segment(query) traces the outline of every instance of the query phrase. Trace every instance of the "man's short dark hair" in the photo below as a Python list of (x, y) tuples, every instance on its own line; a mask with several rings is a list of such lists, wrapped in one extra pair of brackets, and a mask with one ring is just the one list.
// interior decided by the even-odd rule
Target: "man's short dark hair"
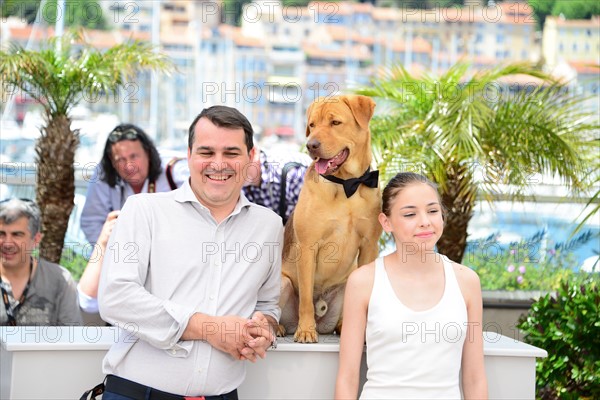
[[(132, 124), (123, 123), (114, 128), (106, 142), (101, 162), (102, 170), (101, 179), (109, 184), (110, 187), (114, 187), (120, 178), (117, 171), (114, 167), (112, 161), (112, 145), (123, 140), (139, 140), (148, 156), (149, 160), (148, 181), (156, 181), (162, 172), (161, 160), (158, 151), (150, 137), (140, 128)], [(120, 136), (115, 140), (111, 140), (111, 136), (115, 132), (125, 132), (133, 129), (136, 133), (134, 139), (130, 139), (125, 135)]]
[(231, 129), (243, 128), (245, 135), (245, 142), (247, 146), (248, 152), (254, 147), (253, 142), (253, 130), (252, 126), (246, 117), (241, 112), (234, 108), (230, 107), (217, 105), (206, 108), (196, 117), (190, 126), (188, 138), (188, 147), (191, 151), (195, 138), (195, 127), (198, 121), (202, 118), (206, 118), (216, 126)]

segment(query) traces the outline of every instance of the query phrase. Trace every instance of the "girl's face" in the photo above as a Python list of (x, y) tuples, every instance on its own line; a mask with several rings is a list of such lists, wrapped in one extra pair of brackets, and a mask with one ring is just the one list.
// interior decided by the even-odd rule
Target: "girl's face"
[(393, 234), (396, 241), (407, 252), (434, 251), (435, 245), (443, 233), (443, 225), (442, 210), (438, 195), (435, 189), (425, 183), (416, 182), (408, 185), (399, 191), (391, 202), (391, 208), (390, 217), (382, 213), (379, 216), (379, 221), (386, 232)]

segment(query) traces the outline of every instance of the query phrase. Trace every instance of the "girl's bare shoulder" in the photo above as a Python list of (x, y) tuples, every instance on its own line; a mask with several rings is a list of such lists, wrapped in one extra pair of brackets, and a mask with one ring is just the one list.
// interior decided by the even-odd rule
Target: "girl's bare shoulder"
[(359, 267), (351, 273), (348, 279), (348, 286), (353, 286), (361, 288), (372, 288), (374, 279), (375, 265), (375, 261), (372, 262)]
[(455, 274), (460, 286), (462, 290), (472, 291), (474, 290), (479, 291), (481, 290), (479, 277), (475, 271), (468, 267), (458, 263), (451, 261)]

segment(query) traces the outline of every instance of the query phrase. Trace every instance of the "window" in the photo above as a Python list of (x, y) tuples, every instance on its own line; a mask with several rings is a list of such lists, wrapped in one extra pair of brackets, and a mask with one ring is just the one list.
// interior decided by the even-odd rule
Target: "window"
[(287, 76), (294, 76), (294, 67), (290, 65), (275, 65), (273, 71), (274, 75)]

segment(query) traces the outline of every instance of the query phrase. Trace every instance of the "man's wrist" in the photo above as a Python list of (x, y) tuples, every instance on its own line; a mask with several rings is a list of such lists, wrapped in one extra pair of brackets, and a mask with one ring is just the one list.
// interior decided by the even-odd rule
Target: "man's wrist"
[(187, 327), (182, 336), (182, 340), (196, 340), (207, 341), (208, 336), (204, 329), (207, 325), (206, 322), (208, 319), (208, 315), (197, 312), (191, 316)]

